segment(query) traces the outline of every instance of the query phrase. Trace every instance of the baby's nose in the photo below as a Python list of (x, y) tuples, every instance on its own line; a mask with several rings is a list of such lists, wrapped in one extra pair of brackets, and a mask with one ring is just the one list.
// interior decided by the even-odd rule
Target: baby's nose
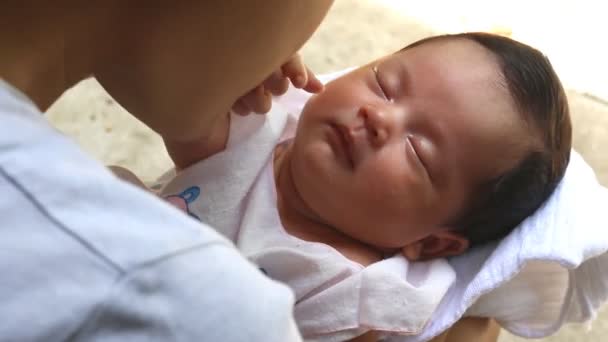
[(362, 119), (370, 141), (372, 145), (377, 148), (382, 146), (389, 140), (391, 131), (390, 128), (390, 124), (385, 111), (378, 107), (370, 105), (366, 105), (360, 108), (359, 114)]

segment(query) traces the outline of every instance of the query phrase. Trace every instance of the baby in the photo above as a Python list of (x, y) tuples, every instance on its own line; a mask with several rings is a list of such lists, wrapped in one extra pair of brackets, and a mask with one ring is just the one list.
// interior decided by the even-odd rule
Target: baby
[[(483, 33), (469, 33), (426, 38), (327, 83), (324, 91), (311, 97), (301, 112), (289, 114), (276, 105), (267, 116), (229, 116), (217, 123), (217, 153), (165, 177), (161, 194), (193, 216), (211, 224), (229, 239), (268, 275), (293, 287), (296, 297), (295, 316), (305, 339), (345, 340), (373, 330), (381, 333), (412, 334), (419, 332), (453, 280), (448, 264), (441, 258), (461, 254), (469, 248), (504, 237), (525, 218), (534, 212), (553, 191), (567, 167), (571, 143), (571, 126), (565, 92), (547, 59), (537, 50), (507, 38)], [(181, 146), (173, 144), (168, 149), (172, 157)]]

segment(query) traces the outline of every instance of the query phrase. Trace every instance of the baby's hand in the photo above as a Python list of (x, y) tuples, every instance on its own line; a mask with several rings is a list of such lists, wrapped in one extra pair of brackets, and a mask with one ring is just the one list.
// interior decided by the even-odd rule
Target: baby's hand
[(252, 112), (260, 114), (266, 113), (270, 110), (272, 103), (272, 96), (278, 96), (282, 95), (288, 90), (290, 81), (296, 88), (302, 89), (311, 93), (317, 93), (323, 90), (323, 85), (316, 77), (312, 71), (305, 66), (299, 54), (295, 54), (287, 62), (282, 65), (280, 69), (274, 72), (262, 83), (237, 100), (232, 107), (232, 111), (240, 115), (246, 115)]

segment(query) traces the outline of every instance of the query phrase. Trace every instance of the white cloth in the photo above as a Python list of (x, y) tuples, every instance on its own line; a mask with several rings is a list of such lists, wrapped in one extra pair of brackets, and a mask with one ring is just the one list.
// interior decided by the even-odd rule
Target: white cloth
[[(523, 222), (508, 236), (500, 242), (484, 246), (448, 260), (457, 273), (456, 283), (449, 290), (442, 302), (421, 334), (403, 337), (391, 337), (389, 341), (418, 342), (427, 341), (444, 331), (464, 315), (496, 318), (504, 328), (517, 335), (528, 338), (545, 337), (555, 332), (564, 324), (570, 322), (584, 322), (594, 318), (598, 308), (608, 299), (608, 190), (599, 184), (592, 170), (576, 152), (572, 151), (571, 160), (563, 179), (554, 193), (539, 210)], [(277, 101), (294, 113), (299, 113), (310, 95), (300, 90), (290, 89), (288, 93)], [(347, 70), (320, 77), (326, 82), (343, 74)]]
[(502, 241), (469, 252), (461, 256), (448, 260), (459, 275), (455, 285), (451, 288), (423, 334), (406, 341), (423, 341), (447, 328), (468, 310), (467, 315), (494, 317), (506, 329), (517, 335), (530, 338), (548, 336), (556, 331), (566, 322), (583, 322), (593, 318), (599, 306), (605, 302), (608, 296), (608, 189), (599, 185), (592, 170), (576, 152), (572, 151), (571, 161), (564, 177), (555, 192), (537, 212), (527, 219)]
[(341, 341), (352, 338), (370, 329), (402, 334), (419, 334), (456, 277), (445, 259), (411, 264), (403, 256), (398, 255), (365, 267), (346, 258), (334, 248), (324, 244), (305, 241), (287, 234), (282, 225), (277, 211), (272, 153), (282, 137), (293, 136), (295, 121), (277, 105), (267, 116), (232, 117), (227, 149), (180, 172), (164, 186), (161, 194), (179, 202), (179, 206), (215, 227), (218, 231), (234, 241), (240, 251), (272, 278), (285, 283), (294, 290), (296, 297), (294, 313), (300, 331), (305, 339), (313, 341)]
[(0, 322), (0, 341), (233, 341), (301, 341), (292, 316), (293, 295), (287, 287), (265, 277), (239, 254), (231, 243), (209, 228), (192, 220), (149, 193), (118, 180), (103, 165), (84, 154), (76, 144), (53, 129), (33, 103), (17, 90), (0, 79)]

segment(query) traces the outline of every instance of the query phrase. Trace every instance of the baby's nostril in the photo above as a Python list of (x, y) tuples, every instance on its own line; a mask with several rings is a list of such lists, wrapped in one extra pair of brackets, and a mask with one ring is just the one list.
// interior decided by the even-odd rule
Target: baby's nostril
[(365, 110), (361, 110), (360, 112), (360, 116), (364, 123), (365, 122), (368, 120), (368, 115), (366, 111)]

